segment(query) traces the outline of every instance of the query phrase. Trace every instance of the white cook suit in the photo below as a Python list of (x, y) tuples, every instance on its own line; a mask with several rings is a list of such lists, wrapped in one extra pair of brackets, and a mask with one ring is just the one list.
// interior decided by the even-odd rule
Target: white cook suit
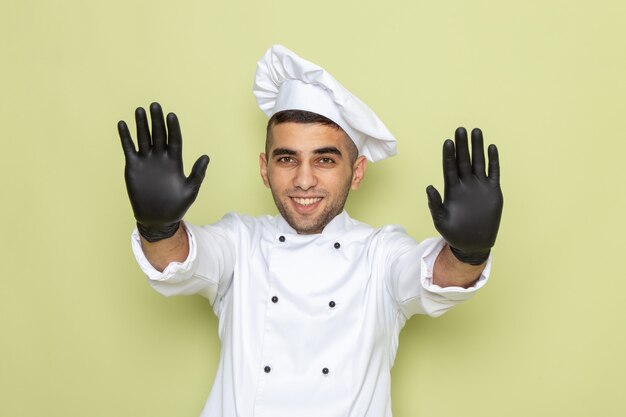
[(354, 220), (344, 211), (330, 222), (321, 234), (298, 235), (281, 216), (256, 218), (230, 213), (213, 225), (200, 227), (185, 223), (190, 245), (189, 257), (183, 263), (171, 263), (162, 273), (154, 269), (144, 256), (137, 230), (132, 237), (133, 251), (151, 286), (162, 295), (200, 294), (208, 298), (219, 320), (221, 351), (219, 366), (214, 384), (201, 417), (391, 417), (390, 373), (398, 346), (399, 333), (408, 318), (417, 313), (439, 316), (483, 286), (489, 275), (490, 261), (474, 286), (468, 289), (453, 287), (442, 288), (432, 284), (432, 273), (436, 256), (445, 244), (442, 239), (433, 238), (418, 244), (398, 225), (374, 228)]

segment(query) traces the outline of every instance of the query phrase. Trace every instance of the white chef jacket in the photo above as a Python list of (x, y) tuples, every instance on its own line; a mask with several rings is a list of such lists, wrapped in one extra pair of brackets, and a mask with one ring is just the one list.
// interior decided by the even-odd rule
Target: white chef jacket
[(186, 223), (190, 252), (184, 263), (170, 263), (162, 273), (154, 269), (143, 254), (137, 230), (132, 235), (133, 251), (151, 286), (165, 296), (196, 293), (208, 298), (219, 320), (221, 351), (219, 366), (215, 381), (201, 417), (391, 417), (390, 373), (397, 349), (399, 332), (411, 315), (421, 312), (436, 317), (471, 295), (486, 282), (490, 269), (490, 261), (474, 286), (468, 289), (457, 287), (442, 288), (432, 283), (432, 273), (436, 256), (445, 244), (442, 239), (433, 238), (418, 244), (399, 226), (372, 227), (354, 220), (344, 211), (330, 222), (321, 234), (298, 235), (281, 216), (256, 218), (230, 213), (213, 225), (199, 227)]

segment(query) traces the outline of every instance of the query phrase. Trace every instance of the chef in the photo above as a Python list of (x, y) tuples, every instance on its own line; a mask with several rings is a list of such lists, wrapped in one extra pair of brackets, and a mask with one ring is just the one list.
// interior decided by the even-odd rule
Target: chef
[(176, 115), (169, 113), (165, 119), (158, 103), (150, 105), (151, 130), (144, 109), (136, 109), (137, 150), (125, 122), (117, 124), (126, 160), (125, 180), (138, 228), (132, 233), (132, 249), (151, 286), (164, 296), (198, 294), (208, 298), (218, 318), (221, 347), (218, 372), (201, 417), (391, 417), (390, 372), (397, 351), (399, 332), (412, 314), (440, 315), (481, 288), (489, 278), (490, 248), (494, 245), (502, 209), (497, 148), (490, 146), (487, 170), (481, 130), (473, 129), (471, 159), (466, 130), (458, 128), (454, 141), (446, 140), (443, 148), (444, 200), (433, 186), (427, 188), (428, 202), (435, 225), (441, 236), (417, 243), (399, 226), (372, 227), (351, 218), (343, 208), (350, 191), (360, 187), (368, 164), (396, 154), (396, 140), (378, 117), (325, 70), (276, 44), (259, 60), (253, 90), (260, 108), (269, 116), (265, 147), (259, 158), (261, 178), (273, 195), (279, 215), (255, 217), (231, 212), (212, 225), (200, 227), (182, 220), (197, 195), (210, 159), (205, 155), (197, 160), (188, 178), (183, 174), (181, 132)]

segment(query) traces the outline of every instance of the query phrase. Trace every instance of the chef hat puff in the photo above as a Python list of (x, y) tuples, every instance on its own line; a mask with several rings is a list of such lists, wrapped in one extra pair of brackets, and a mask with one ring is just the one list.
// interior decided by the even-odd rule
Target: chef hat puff
[(269, 117), (282, 110), (303, 110), (316, 113), (326, 117), (339, 125), (348, 135), (358, 148), (359, 154), (374, 162), (396, 154), (396, 140), (383, 123), (369, 107), (346, 89), (331, 75), (319, 66), (300, 57), (282, 45), (273, 45), (258, 62), (253, 91), (259, 107)]

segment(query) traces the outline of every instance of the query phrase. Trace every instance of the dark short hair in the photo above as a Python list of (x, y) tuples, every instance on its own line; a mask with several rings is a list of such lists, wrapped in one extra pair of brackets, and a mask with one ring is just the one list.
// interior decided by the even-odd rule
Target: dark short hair
[(276, 113), (272, 116), (268, 122), (268, 129), (274, 125), (289, 122), (305, 124), (313, 123), (331, 126), (337, 129), (342, 129), (339, 125), (330, 119), (317, 113), (301, 110), (284, 110)]
[(276, 113), (269, 119), (266, 130), (265, 152), (268, 153), (272, 127), (279, 124), (291, 122), (291, 123), (308, 124), (321, 124), (343, 132), (353, 146), (348, 147), (350, 152), (349, 157), (352, 162), (356, 161), (358, 155), (358, 151), (356, 147), (345, 131), (336, 123), (330, 119), (317, 113), (301, 110), (284, 110)]

